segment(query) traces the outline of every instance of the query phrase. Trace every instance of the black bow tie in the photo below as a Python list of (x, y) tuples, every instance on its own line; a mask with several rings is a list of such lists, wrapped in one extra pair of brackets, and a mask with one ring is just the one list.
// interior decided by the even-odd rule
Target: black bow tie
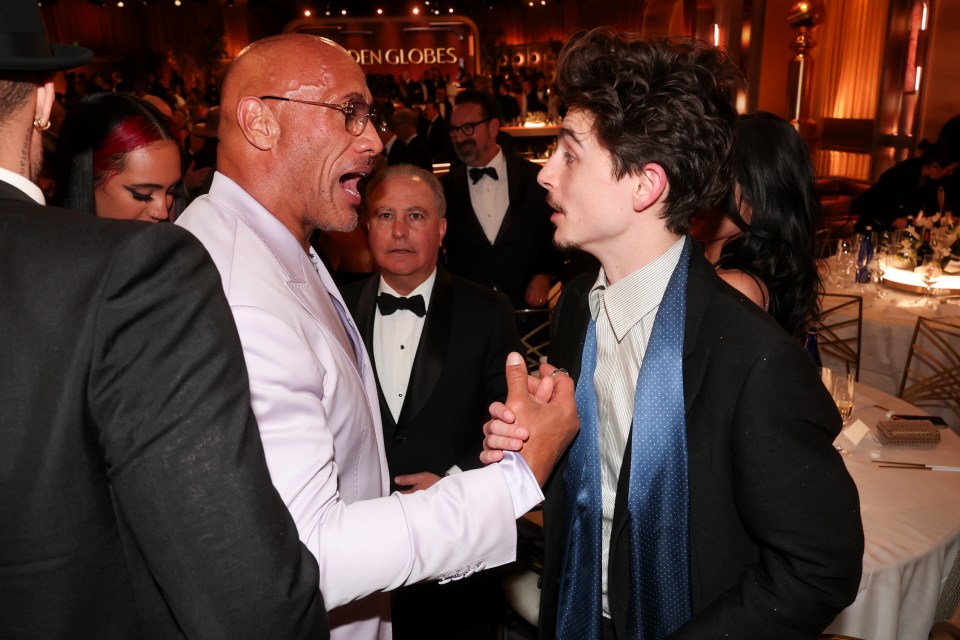
[(469, 168), (469, 174), (473, 184), (476, 184), (485, 174), (495, 180), (498, 180), (498, 174), (495, 168), (491, 167), (475, 168)]
[(408, 310), (420, 317), (425, 317), (426, 311), (424, 300), (421, 295), (417, 295), (410, 297), (396, 297), (386, 293), (379, 293), (377, 300), (377, 304), (381, 315), (390, 315), (394, 313), (398, 310)]

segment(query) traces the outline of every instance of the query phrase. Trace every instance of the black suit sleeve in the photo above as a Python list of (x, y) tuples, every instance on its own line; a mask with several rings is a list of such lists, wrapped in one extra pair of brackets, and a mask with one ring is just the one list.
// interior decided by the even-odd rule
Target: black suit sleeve
[(88, 396), (89, 408), (107, 463), (115, 498), (129, 525), (132, 538), (186, 637), (200, 638), (326, 637), (322, 600), (318, 592), (318, 565), (299, 540), (295, 526), (271, 483), (249, 397), (248, 382), (240, 343), (216, 270), (199, 243), (184, 231), (165, 224), (129, 236), (117, 247), (100, 292)]
[[(738, 518), (759, 550), (758, 561), (741, 572), (739, 583), (705, 606), (671, 638), (774, 638), (789, 639), (814, 638), (856, 597), (862, 569), (863, 537), (857, 490), (832, 444), (841, 427), (838, 413), (805, 354), (787, 341), (783, 341), (756, 359), (739, 392), (731, 429), (732, 480)], [(705, 519), (690, 526), (703, 528), (693, 536), (713, 541), (719, 529), (715, 520)], [(724, 482), (720, 479), (703, 477), (699, 482)], [(714, 561), (722, 564), (725, 556), (714, 554)], [(715, 566), (702, 569), (703, 573), (721, 569)]]

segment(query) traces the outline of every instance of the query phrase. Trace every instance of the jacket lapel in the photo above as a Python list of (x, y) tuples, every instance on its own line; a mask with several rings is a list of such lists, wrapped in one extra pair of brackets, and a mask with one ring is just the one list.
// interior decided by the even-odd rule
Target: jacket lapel
[(396, 427), (392, 414), (386, 402), (379, 380), (379, 376), (377, 372), (377, 364), (374, 357), (373, 338), (374, 325), (376, 313), (376, 302), (379, 288), (380, 276), (377, 275), (368, 279), (363, 287), (356, 304), (354, 317), (370, 358), (372, 369), (374, 373), (381, 416), (384, 428), (385, 437), (394, 434)]
[(457, 211), (462, 218), (464, 223), (470, 228), (468, 234), (481, 238), (483, 242), (487, 242), (485, 233), (473, 207), (468, 184), (467, 165), (460, 165), (451, 174), (451, 197), (448, 201), (448, 211)]
[[(691, 257), (686, 303), (686, 323), (684, 341), (684, 394), (685, 410), (688, 415), (698, 394), (705, 376), (707, 362), (709, 358), (709, 349), (702, 346), (697, 352), (700, 330), (708, 307), (716, 290), (717, 284), (717, 277), (713, 268), (700, 251), (694, 251)], [(686, 431), (689, 433), (689, 424)]]
[(438, 267), (430, 302), (411, 372), (408, 384), (406, 397), (398, 421), (397, 429), (400, 433), (415, 419), (431, 396), (440, 376), (443, 367), (444, 355), (448, 346), (452, 324), (453, 304), (453, 278), (445, 269)]
[(523, 213), (519, 210), (520, 204), (524, 202), (524, 192), (528, 186), (518, 173), (518, 167), (519, 160), (513, 156), (505, 153), (504, 156), (506, 161), (509, 197), (508, 206), (493, 245), (500, 243), (515, 221), (518, 216)]

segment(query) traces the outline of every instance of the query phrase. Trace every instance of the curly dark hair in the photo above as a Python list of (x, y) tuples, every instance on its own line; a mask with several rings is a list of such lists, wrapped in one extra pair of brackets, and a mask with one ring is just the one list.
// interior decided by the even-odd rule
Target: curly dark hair
[[(755, 275), (766, 284), (770, 297), (770, 313), (787, 332), (801, 339), (805, 336), (807, 323), (817, 317), (822, 283), (816, 264), (816, 233), (820, 220), (820, 203), (815, 188), (815, 177), (808, 150), (800, 135), (789, 123), (770, 113), (761, 112), (740, 117), (736, 150), (736, 183), (740, 186), (740, 202), (731, 190), (724, 212), (744, 232), (724, 243), (718, 265), (722, 269), (738, 269)], [(752, 212), (749, 225), (740, 214), (741, 200), (751, 207)]]
[(726, 193), (732, 171), (732, 152), (737, 114), (733, 104), (733, 93), (742, 83), (742, 74), (721, 50), (691, 39), (646, 39), (601, 28), (575, 34), (564, 46), (558, 59), (557, 78), (561, 100), (571, 109), (584, 110), (594, 116), (594, 131), (601, 146), (611, 154), (616, 178), (639, 172), (645, 164), (656, 163), (663, 168), (670, 183), (663, 214), (668, 229), (673, 233), (687, 234), (692, 214), (699, 210), (719, 203)]

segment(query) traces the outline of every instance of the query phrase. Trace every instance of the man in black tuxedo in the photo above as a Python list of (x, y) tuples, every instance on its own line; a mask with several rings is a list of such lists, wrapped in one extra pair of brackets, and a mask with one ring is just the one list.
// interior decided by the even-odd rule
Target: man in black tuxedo
[(497, 101), (488, 93), (465, 89), (456, 95), (450, 130), (456, 153), (464, 164), (453, 169), (442, 179), (447, 205), (448, 232), (445, 241), (447, 267), (455, 274), (504, 292), (516, 308), (541, 307), (546, 304), (552, 280), (559, 270), (562, 261), (559, 253), (551, 244), (552, 228), (545, 190), (537, 183), (538, 165), (503, 151), (496, 141), (501, 121)]
[[(545, 504), (545, 551), (540, 628), (542, 637), (649, 638), (814, 638), (856, 597), (861, 571), (863, 539), (857, 491), (832, 443), (842, 423), (810, 357), (769, 316), (719, 279), (687, 233), (692, 214), (719, 201), (731, 180), (735, 114), (729, 98), (739, 73), (721, 52), (687, 41), (634, 40), (599, 30), (572, 37), (557, 61), (560, 93), (570, 108), (560, 132), (558, 149), (539, 175), (554, 209), (555, 241), (563, 247), (580, 247), (601, 261), (600, 274), (574, 279), (559, 303), (551, 361), (580, 379), (577, 392), (581, 431), (549, 482)], [(514, 446), (518, 443), (490, 437), (488, 447)], [(493, 424), (494, 433), (523, 435)]]
[[(395, 111), (391, 120), (391, 127), (398, 137), (406, 146), (412, 158), (411, 163), (431, 172), (433, 162), (430, 151), (424, 139), (418, 134), (417, 127), (420, 118), (413, 109), (400, 108)], [(387, 164), (399, 164), (393, 162)]]
[[(510, 351), (519, 351), (520, 343), (509, 302), (500, 294), (452, 275), (436, 263), (446, 225), (442, 187), (432, 174), (409, 164), (384, 168), (371, 179), (365, 197), (370, 248), (381, 274), (347, 287), (343, 296), (373, 357), (392, 490), (414, 491), (429, 488), (443, 476), (478, 467), (488, 405), (507, 397), (501, 363)], [(500, 609), (500, 590), (496, 574), (484, 573), (451, 585), (428, 584), (402, 588), (394, 593), (393, 630), (396, 639), (451, 638), (493, 638)]]
[(432, 101), (436, 103), (438, 111), (443, 119), (448, 122), (452, 116), (453, 106), (447, 94), (446, 84), (442, 79), (438, 79), (436, 84), (434, 97)]
[(447, 122), (440, 113), (437, 102), (427, 102), (424, 106), (423, 116), (420, 121), (419, 132), (426, 141), (433, 163), (451, 163), (458, 162), (452, 145)]
[(381, 140), (383, 147), (379, 159), (387, 165), (391, 166), (401, 164), (417, 164), (415, 155), (393, 129), (387, 128), (378, 130), (378, 134)]
[(47, 127), (54, 98), (52, 72), (88, 62), (93, 53), (78, 47), (48, 44), (36, 0), (3, 0), (0, 11), (0, 140), (0, 181), (0, 433), (0, 638), (72, 638), (77, 639), (327, 637), (316, 561), (299, 542), (294, 524), (271, 483), (250, 402), (241, 346), (215, 268), (200, 243), (174, 226), (99, 219), (47, 206), (35, 180), (40, 168), (42, 131)]

